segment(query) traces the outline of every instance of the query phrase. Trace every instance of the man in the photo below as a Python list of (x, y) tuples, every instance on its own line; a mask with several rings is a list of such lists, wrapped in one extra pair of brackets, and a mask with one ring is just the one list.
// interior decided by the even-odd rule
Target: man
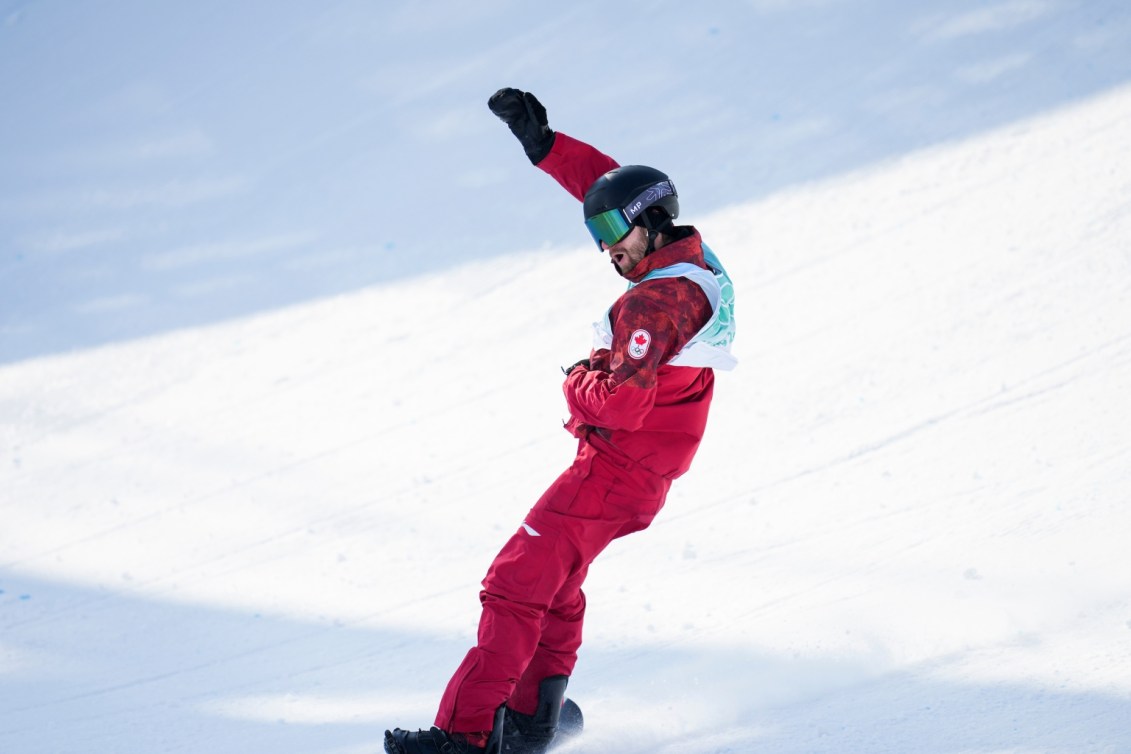
[(693, 227), (673, 225), (679, 210), (676, 189), (666, 174), (647, 166), (621, 166), (594, 148), (548, 127), (546, 110), (532, 94), (509, 88), (496, 91), (487, 104), (518, 138), (530, 160), (583, 202), (585, 222), (599, 249), (630, 286), (603, 317), (591, 355), (568, 368), (563, 388), (571, 416), (565, 427), (580, 441), (575, 461), (540, 498), (491, 565), (481, 592), (482, 611), (477, 646), (471, 649), (444, 691), (434, 727), (427, 731), (386, 731), (385, 750), (390, 754), (472, 754), (501, 752), (539, 754), (552, 743), (563, 708), (579, 718), (579, 712), (563, 695), (580, 647), (585, 598), (581, 588), (591, 562), (612, 540), (647, 527), (663, 505), (671, 481), (687, 471), (703, 435), (714, 386), (713, 367), (733, 368), (733, 289), (726, 274)]

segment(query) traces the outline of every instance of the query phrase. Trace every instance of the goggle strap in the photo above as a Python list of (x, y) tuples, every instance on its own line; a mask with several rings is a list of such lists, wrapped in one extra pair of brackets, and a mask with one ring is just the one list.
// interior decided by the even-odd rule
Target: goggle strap
[(642, 192), (624, 208), (624, 213), (629, 222), (633, 223), (637, 217), (648, 208), (664, 197), (676, 195), (674, 184), (670, 181), (662, 181), (649, 187)]

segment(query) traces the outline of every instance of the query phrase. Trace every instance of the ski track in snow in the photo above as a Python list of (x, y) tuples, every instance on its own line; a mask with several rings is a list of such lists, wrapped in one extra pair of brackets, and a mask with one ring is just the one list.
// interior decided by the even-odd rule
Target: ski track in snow
[[(36, 73), (44, 30), (75, 31), (63, 10), (32, 2), (0, 6), (0, 89), (41, 121), (0, 117), (0, 133), (29, 148), (0, 180), (0, 220), (10, 250), (0, 262), (0, 752), (377, 752), (384, 728), (427, 726), (443, 686), (475, 635), (479, 578), (529, 506), (572, 457), (557, 369), (588, 351), (589, 326), (623, 287), (579, 234), (573, 203), (529, 165), (481, 105), (492, 89), (553, 68), (539, 93), (570, 131), (620, 155), (670, 155), (688, 213), (737, 281), (740, 369), (720, 376), (708, 437), (652, 529), (612, 545), (589, 577), (587, 639), (570, 691), (586, 710), (587, 734), (561, 752), (1098, 753), (1131, 751), (1130, 433), (1125, 392), (1131, 381), (1131, 18), (1119, 3), (945, 3), (927, 12), (879, 0), (862, 5), (756, 3), (709, 11), (651, 7), (646, 31), (681, 24), (668, 56), (638, 74), (643, 85), (678, 77), (688, 111), (645, 133), (607, 115), (623, 102), (623, 85), (597, 74), (622, 55), (587, 3), (564, 9), (366, 6), (345, 0), (310, 14), (187, 5), (160, 32), (140, 5), (108, 39), (133, 32), (129, 54), (98, 56), (98, 36), (74, 35), (61, 65)], [(441, 220), (416, 206), (439, 199), (436, 167), (454, 140), (473, 152), (444, 185), (467, 201)], [(202, 34), (229, 65), (186, 76)], [(765, 72), (751, 105), (733, 103), (750, 70)], [(362, 235), (373, 195), (387, 239)], [(611, 52), (577, 59), (579, 33)], [(327, 54), (344, 84), (309, 62)], [(473, 239), (460, 251), (435, 251), (450, 237)], [(337, 170), (356, 186), (357, 197), (329, 178)], [(395, 192), (368, 182), (377, 165)], [(408, 241), (397, 221), (423, 229)]]

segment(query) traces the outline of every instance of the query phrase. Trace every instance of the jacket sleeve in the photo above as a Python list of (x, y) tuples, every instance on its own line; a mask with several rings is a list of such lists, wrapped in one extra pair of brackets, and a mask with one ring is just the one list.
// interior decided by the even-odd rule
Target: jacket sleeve
[(616, 161), (589, 145), (559, 131), (555, 135), (555, 140), (550, 153), (536, 165), (552, 177), (579, 201), (584, 199), (585, 194), (594, 181), (605, 173), (619, 166)]
[(679, 338), (677, 328), (666, 314), (646, 300), (628, 302), (617, 318), (607, 370), (575, 368), (567, 377), (563, 389), (573, 422), (611, 430), (639, 430), (655, 402), (657, 370), (674, 355)]

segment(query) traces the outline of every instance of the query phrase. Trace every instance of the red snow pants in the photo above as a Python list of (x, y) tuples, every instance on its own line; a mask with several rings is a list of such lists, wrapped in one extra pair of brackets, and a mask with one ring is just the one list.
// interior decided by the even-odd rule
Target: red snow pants
[(504, 703), (520, 713), (535, 713), (539, 682), (550, 676), (571, 675), (582, 639), (585, 598), (581, 588), (591, 562), (614, 539), (646, 528), (662, 507), (671, 481), (647, 471), (610, 449), (602, 450), (582, 439), (575, 461), (538, 500), (515, 535), (506, 543), (489, 568), (480, 596), (482, 609), (477, 642), (452, 677), (442, 697), (435, 725), (445, 731), (465, 733), (473, 743), (484, 741), (493, 726), (496, 709)]

